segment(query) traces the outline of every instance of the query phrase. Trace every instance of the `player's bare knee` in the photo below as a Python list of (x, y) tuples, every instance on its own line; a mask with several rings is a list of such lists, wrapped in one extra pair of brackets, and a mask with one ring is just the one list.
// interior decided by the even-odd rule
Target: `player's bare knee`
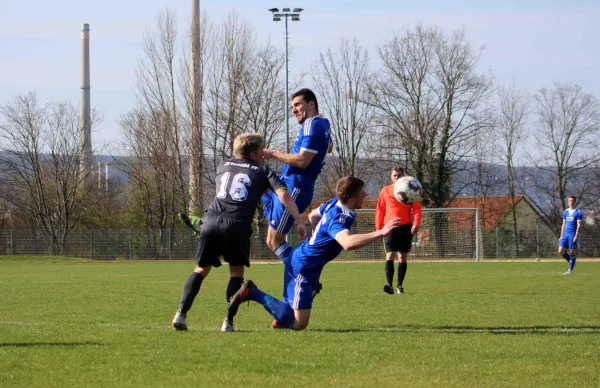
[(307, 321), (302, 322), (296, 321), (294, 323), (293, 330), (299, 331), (303, 330), (307, 328), (309, 322)]
[(310, 317), (311, 311), (310, 309), (305, 309), (301, 310), (294, 310), (294, 324), (293, 329), (296, 330), (303, 330), (308, 326)]
[(196, 266), (196, 267), (193, 272), (195, 272), (201, 274), (203, 278), (206, 278), (210, 272), (212, 267), (202, 267)]

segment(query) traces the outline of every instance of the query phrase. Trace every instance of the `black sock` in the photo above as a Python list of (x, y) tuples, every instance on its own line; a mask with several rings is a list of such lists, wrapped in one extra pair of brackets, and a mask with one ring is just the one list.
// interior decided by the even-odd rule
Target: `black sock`
[[(240, 277), (230, 277), (230, 278), (226, 292), (226, 302), (228, 303), (232, 296), (240, 289), (244, 279)], [(238, 308), (236, 307), (229, 310), (227, 314), (227, 318), (230, 324), (233, 324), (233, 319), (237, 313)]]
[(185, 282), (181, 299), (179, 304), (179, 308), (182, 313), (187, 313), (191, 307), (193, 303), (195, 298), (199, 292), (202, 283), (204, 278), (201, 274), (196, 272), (192, 272), (188, 277)]
[(393, 281), (394, 271), (394, 261), (392, 260), (386, 260), (385, 265), (385, 272), (387, 284), (391, 286)]
[(398, 286), (402, 286), (407, 270), (407, 263), (404, 263), (400, 262), (398, 268)]

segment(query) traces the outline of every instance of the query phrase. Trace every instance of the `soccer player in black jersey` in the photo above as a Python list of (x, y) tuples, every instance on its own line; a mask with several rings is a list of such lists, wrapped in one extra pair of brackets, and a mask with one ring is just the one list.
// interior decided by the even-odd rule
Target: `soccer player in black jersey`
[[(301, 239), (306, 238), (307, 231), (294, 200), (288, 192), (286, 185), (264, 164), (264, 138), (259, 134), (242, 134), (234, 139), (233, 150), (235, 157), (222, 162), (217, 169), (215, 182), (217, 194), (202, 219), (196, 260), (197, 266), (185, 282), (179, 308), (172, 322), (176, 330), (187, 330), (186, 314), (190, 309), (202, 283), (213, 267), (221, 266), (220, 256), (229, 264), (231, 277), (226, 291), (227, 302), (238, 291), (244, 280), (244, 267), (250, 267), (250, 239), (252, 232), (252, 221), (262, 194), (268, 190), (274, 191), (296, 221), (298, 233)], [(236, 311), (228, 311), (228, 315), (224, 320), (221, 331), (234, 331), (233, 321)]]

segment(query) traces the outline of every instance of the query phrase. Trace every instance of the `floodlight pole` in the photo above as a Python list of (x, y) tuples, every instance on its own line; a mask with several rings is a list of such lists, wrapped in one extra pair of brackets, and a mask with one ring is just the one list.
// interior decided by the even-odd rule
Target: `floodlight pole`
[(288, 24), (288, 20), (291, 16), (292, 21), (300, 21), (300, 13), (304, 10), (300, 8), (293, 8), (293, 11), (289, 8), (283, 8), (281, 13), (278, 8), (272, 8), (268, 10), (273, 14), (273, 21), (281, 21), (281, 17), (285, 19), (285, 85), (284, 108), (285, 134), (285, 151), (286, 153), (290, 152), (289, 141), (289, 113), (288, 111), (289, 107), (288, 103), (289, 93), (289, 43)]

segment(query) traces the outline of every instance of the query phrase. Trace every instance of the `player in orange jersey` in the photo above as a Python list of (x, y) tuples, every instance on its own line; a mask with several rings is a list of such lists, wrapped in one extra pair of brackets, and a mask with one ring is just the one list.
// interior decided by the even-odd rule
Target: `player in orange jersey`
[(385, 187), (381, 190), (378, 200), (375, 216), (375, 224), (376, 230), (380, 230), (386, 222), (393, 218), (400, 217), (400, 226), (395, 229), (384, 239), (386, 254), (385, 272), (387, 282), (383, 289), (387, 294), (394, 294), (392, 285), (394, 272), (394, 258), (397, 253), (399, 257), (398, 274), (398, 285), (396, 290), (397, 294), (404, 294), (403, 282), (406, 274), (408, 253), (411, 249), (413, 235), (417, 234), (419, 230), (422, 217), (421, 205), (419, 201), (409, 205), (400, 203), (394, 196), (394, 184), (398, 178), (408, 175), (403, 167), (394, 167), (391, 172), (391, 176), (392, 184)]

